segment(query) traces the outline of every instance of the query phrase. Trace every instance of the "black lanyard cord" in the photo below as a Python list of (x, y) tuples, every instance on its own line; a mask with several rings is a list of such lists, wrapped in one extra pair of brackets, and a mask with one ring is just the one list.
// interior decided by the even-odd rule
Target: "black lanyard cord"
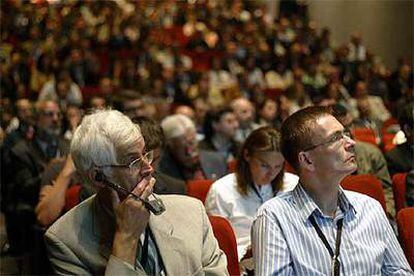
[(142, 265), (145, 266), (148, 260), (148, 252), (149, 234), (150, 232), (148, 228), (146, 228), (145, 231), (145, 236), (142, 253), (141, 262)]
[(343, 222), (343, 218), (339, 219), (337, 223), (337, 227), (338, 227), (335, 244), (335, 254), (333, 251), (325, 236), (321, 230), (316, 222), (315, 218), (312, 215), (309, 219), (312, 225), (316, 231), (319, 237), (329, 252), (330, 255), (332, 259), (334, 271), (334, 275), (339, 275), (339, 263), (338, 259), (340, 252), (341, 237), (342, 233)]

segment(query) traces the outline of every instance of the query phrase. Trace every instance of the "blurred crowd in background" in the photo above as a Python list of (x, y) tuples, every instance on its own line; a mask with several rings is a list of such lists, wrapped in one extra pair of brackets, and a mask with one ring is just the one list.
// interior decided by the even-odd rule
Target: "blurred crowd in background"
[[(23, 99), (33, 101), (51, 99), (58, 102), (63, 115), (62, 119), (68, 120), (66, 112), (72, 106), (83, 110), (100, 106), (122, 107), (122, 101), (139, 98), (145, 104), (140, 113), (159, 119), (172, 112), (177, 105), (187, 105), (193, 109), (200, 125), (206, 111), (228, 104), (236, 97), (247, 97), (258, 109), (268, 97), (276, 102), (275, 120), (281, 120), (298, 109), (313, 104), (342, 103), (350, 109), (355, 119), (370, 111), (370, 116), (383, 122), (392, 116), (400, 105), (412, 100), (412, 70), (410, 62), (401, 57), (398, 68), (387, 68), (376, 55), (364, 46), (362, 34), (356, 32), (351, 34), (349, 43), (334, 46), (329, 28), (317, 29), (317, 23), (307, 17), (306, 4), (282, 0), (281, 15), (276, 19), (271, 18), (265, 1), (140, 1), (134, 2), (120, 1), (2, 1), (1, 51), (2, 131), (7, 133), (17, 111), (16, 101)], [(375, 102), (381, 105), (373, 109), (371, 103)], [(257, 110), (258, 120), (267, 118), (260, 118), (261, 110)]]
[[(190, 117), (196, 125), (198, 141), (211, 142), (211, 126), (206, 118), (218, 121), (225, 108), (235, 115), (227, 121), (230, 135), (240, 144), (252, 130), (259, 126), (268, 125), (279, 128), (284, 119), (299, 109), (312, 105), (328, 105), (339, 104), (349, 112), (353, 126), (370, 130), (374, 136), (373, 144), (384, 153), (405, 142), (407, 138), (398, 122), (399, 112), (413, 107), (413, 75), (411, 61), (401, 57), (396, 68), (388, 68), (379, 57), (364, 45), (363, 35), (357, 31), (351, 34), (348, 43), (334, 44), (329, 27), (319, 28), (317, 20), (308, 17), (306, 1), (280, 1), (280, 14), (275, 18), (271, 15), (267, 1), (225, 1), (217, 0), (191, 1), (126, 1), (26, 1), (4, 0), (1, 4), (1, 45), (0, 49), (1, 93), (1, 117), (0, 140), (2, 144), (2, 210), (13, 212), (24, 205), (33, 212), (26, 219), (32, 223), (36, 221), (33, 211), (39, 199), (41, 173), (50, 161), (64, 156), (64, 151), (59, 151), (60, 142), (54, 142), (55, 137), (69, 142), (83, 115), (91, 110), (108, 107), (120, 110), (131, 117), (149, 117), (159, 122), (167, 116), (177, 113)], [(24, 161), (17, 159), (19, 151), (12, 152), (21, 140), (31, 141), (39, 136), (42, 159), (38, 168), (28, 168)], [(229, 146), (226, 157), (229, 162), (238, 152)], [(18, 187), (3, 183), (19, 183)]]

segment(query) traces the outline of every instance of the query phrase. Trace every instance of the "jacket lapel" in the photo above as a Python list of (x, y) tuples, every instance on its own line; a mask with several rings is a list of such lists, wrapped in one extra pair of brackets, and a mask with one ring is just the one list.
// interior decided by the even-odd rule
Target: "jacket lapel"
[(183, 247), (185, 244), (182, 238), (175, 235), (174, 230), (172, 225), (165, 217), (161, 216), (162, 218), (151, 215), (149, 224), (164, 265), (165, 270), (167, 275), (184, 275), (188, 274), (189, 270), (189, 258), (187, 255), (186, 251)]

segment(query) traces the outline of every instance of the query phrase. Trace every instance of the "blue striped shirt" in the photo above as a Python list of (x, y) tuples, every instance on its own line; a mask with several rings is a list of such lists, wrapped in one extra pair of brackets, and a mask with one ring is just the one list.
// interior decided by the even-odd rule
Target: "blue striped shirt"
[(252, 244), (256, 275), (331, 275), (331, 256), (308, 219), (312, 214), (327, 239), (331, 247), (335, 252), (335, 240), (337, 232), (337, 220), (344, 218), (343, 225), (339, 259), (341, 264), (340, 269), (341, 275), (414, 275), (396, 238), (381, 206), (377, 201), (367, 196), (357, 193), (340, 189), (338, 200), (338, 209), (334, 218), (323, 215), (321, 211), (299, 183), (294, 190), (267, 201), (259, 210), (252, 228)]

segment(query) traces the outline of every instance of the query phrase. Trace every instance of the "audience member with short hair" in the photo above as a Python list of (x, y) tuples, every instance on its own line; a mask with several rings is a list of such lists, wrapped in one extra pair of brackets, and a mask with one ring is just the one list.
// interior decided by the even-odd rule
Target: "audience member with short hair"
[(163, 153), (157, 170), (171, 176), (182, 180), (207, 179), (216, 179), (227, 173), (227, 165), (225, 157), (219, 153), (210, 151), (200, 150), (196, 136), (196, 130), (194, 122), (186, 116), (181, 114), (174, 114), (166, 117), (161, 123), (162, 128), (166, 139), (166, 147)]
[(311, 275), (317, 273), (325, 275), (380, 275), (409, 275), (413, 273), (382, 208), (379, 202), (365, 195), (344, 190), (339, 185), (342, 179), (357, 169), (353, 147), (355, 143), (350, 137), (342, 125), (331, 115), (331, 111), (323, 107), (309, 107), (295, 113), (284, 122), (281, 129), (281, 146), (284, 157), (295, 168), (299, 175), (299, 183), (293, 190), (266, 202), (259, 210), (252, 228), (252, 244), (256, 275), (289, 274)]
[(253, 130), (260, 126), (255, 122), (255, 108), (252, 102), (245, 98), (241, 97), (236, 99), (235, 99), (230, 103), (230, 107), (231, 107), (239, 123), (239, 128), (236, 134), (236, 141), (242, 143)]
[[(380, 180), (383, 187), (385, 198), (386, 200), (387, 212), (390, 213), (391, 217), (395, 217), (395, 205), (391, 178), (387, 167), (387, 163), (383, 154), (378, 147), (366, 142), (356, 140), (354, 147), (357, 169), (354, 173), (357, 174), (370, 174), (376, 176)], [(332, 107), (332, 115), (342, 124), (345, 129), (350, 130), (352, 129), (352, 117), (348, 110), (344, 106), (337, 104)]]
[(33, 139), (29, 140), (21, 140), (13, 146), (10, 152), (11, 163), (10, 167), (14, 169), (14, 173), (8, 199), (12, 210), (6, 219), (11, 218), (7, 223), (8, 227), (8, 237), (11, 246), (16, 246), (18, 251), (25, 251), (32, 246), (32, 228), (36, 221), (35, 211), (35, 207), (38, 202), (38, 197), (41, 184), (41, 178), (48, 162), (55, 158), (65, 156), (69, 148), (68, 142), (62, 139), (61, 134), (61, 125), (60, 120), (61, 116), (60, 109), (57, 103), (52, 101), (45, 101), (36, 103), (36, 120), (35, 133)]
[(221, 108), (216, 111), (212, 111), (208, 112), (204, 121), (204, 135), (205, 137), (199, 144), (200, 149), (218, 152), (223, 154), (228, 162), (229, 161), (237, 157), (239, 149), (239, 143), (235, 141), (235, 135), (237, 130), (239, 126), (238, 122), (231, 108)]
[(156, 275), (166, 274), (177, 275), (184, 275), (197, 273), (219, 275), (227, 275), (226, 257), (219, 248), (202, 203), (189, 197), (173, 195), (156, 197), (157, 205), (165, 208), (155, 208), (151, 214), (148, 210), (154, 184), (151, 152), (145, 152), (145, 143), (139, 128), (128, 117), (117, 111), (99, 111), (85, 117), (75, 133), (71, 145), (71, 154), (76, 168), (85, 183), (95, 185), (98, 189), (97, 194), (84, 201), (54, 223), (45, 234), (45, 238), (51, 262), (56, 274)]

